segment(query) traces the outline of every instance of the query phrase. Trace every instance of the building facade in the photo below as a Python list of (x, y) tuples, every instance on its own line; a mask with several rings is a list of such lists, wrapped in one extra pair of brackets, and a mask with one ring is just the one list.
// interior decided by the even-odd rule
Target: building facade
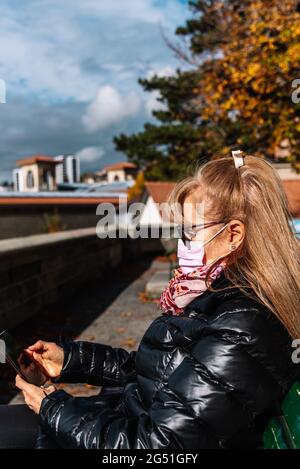
[(56, 184), (70, 183), (71, 184), (80, 182), (80, 161), (78, 156), (72, 155), (60, 155), (53, 158), (57, 161), (56, 170)]
[(128, 162), (120, 162), (118, 163), (112, 164), (104, 167), (101, 171), (95, 173), (97, 181), (105, 181), (109, 183), (116, 182), (135, 181), (138, 171), (138, 167), (134, 163)]
[(80, 182), (80, 163), (79, 158), (73, 155), (61, 155), (54, 157), (50, 157), (42, 155), (36, 155), (31, 157), (16, 161), (16, 167), (13, 171), (13, 178), (14, 190), (18, 192), (34, 192), (53, 191), (57, 190), (58, 184), (69, 183), (75, 183)]
[(38, 155), (20, 160), (16, 162), (17, 167), (13, 171), (14, 190), (20, 192), (28, 192), (51, 191), (56, 190), (56, 180), (55, 171), (56, 161), (50, 157), (42, 155)]

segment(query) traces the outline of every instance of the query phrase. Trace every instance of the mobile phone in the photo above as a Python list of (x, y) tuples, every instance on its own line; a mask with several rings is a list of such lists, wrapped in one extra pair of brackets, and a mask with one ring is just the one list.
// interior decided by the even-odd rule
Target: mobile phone
[(18, 343), (11, 334), (6, 331), (1, 331), (0, 336), (1, 343), (0, 350), (0, 378), (4, 379), (14, 384), (16, 374), (18, 374), (26, 381), (37, 386), (41, 386), (46, 383), (49, 379), (44, 370), (35, 362), (31, 358)]

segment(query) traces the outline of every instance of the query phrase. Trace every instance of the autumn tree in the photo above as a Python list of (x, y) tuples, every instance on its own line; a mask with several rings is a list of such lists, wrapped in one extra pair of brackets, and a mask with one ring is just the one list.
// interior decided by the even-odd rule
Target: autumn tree
[(143, 171), (140, 171), (137, 176), (135, 182), (133, 186), (128, 189), (128, 194), (127, 192), (128, 200), (131, 201), (139, 197), (143, 193), (145, 185), (145, 182), (144, 175)]
[(146, 178), (177, 179), (192, 162), (204, 161), (216, 154), (226, 154), (235, 148), (272, 158), (276, 147), (284, 140), (289, 140), (291, 149), (290, 161), (297, 167), (300, 163), (300, 104), (291, 100), (293, 79), (300, 78), (300, 5), (294, 0), (222, 0), (199, 0), (189, 2), (193, 17), (175, 32), (187, 42), (188, 48), (170, 45), (174, 50), (192, 66), (188, 71), (177, 70), (175, 76), (160, 78), (156, 76), (148, 80), (139, 80), (145, 91), (159, 91), (165, 109), (152, 112), (159, 123), (145, 125), (143, 132), (129, 136), (121, 135), (115, 138), (116, 147), (127, 154), (128, 158), (146, 165)]

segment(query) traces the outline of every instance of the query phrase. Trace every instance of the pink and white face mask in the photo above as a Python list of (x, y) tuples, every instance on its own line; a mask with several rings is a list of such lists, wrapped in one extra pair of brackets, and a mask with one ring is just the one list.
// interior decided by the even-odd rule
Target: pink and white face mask
[(205, 251), (204, 246), (208, 243), (224, 230), (228, 224), (228, 223), (224, 226), (205, 242), (201, 241), (194, 240), (187, 240), (185, 245), (182, 239), (178, 239), (177, 248), (177, 256), (179, 260), (179, 264), (184, 274), (190, 273), (198, 267), (204, 265)]

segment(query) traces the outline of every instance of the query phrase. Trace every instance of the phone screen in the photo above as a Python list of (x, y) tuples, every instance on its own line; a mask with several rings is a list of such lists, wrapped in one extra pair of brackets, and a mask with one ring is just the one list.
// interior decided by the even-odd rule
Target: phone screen
[(2, 340), (0, 351), (0, 378), (1, 378), (13, 384), (14, 383), (16, 374), (18, 374), (29, 383), (39, 386), (43, 385), (49, 378), (38, 364), (32, 361), (32, 359), (16, 341), (11, 334), (4, 330), (0, 335), (0, 340)]

